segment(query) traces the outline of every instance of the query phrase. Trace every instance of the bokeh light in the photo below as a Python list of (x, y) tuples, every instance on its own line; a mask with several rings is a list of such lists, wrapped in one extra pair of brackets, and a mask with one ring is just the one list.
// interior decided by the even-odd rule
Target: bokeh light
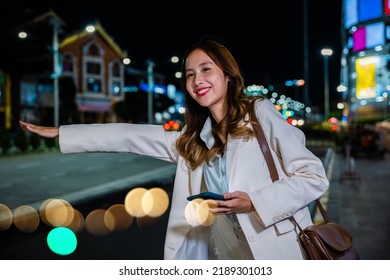
[(75, 209), (72, 210), (74, 210), (74, 214), (73, 219), (69, 225), (66, 227), (68, 228), (72, 230), (72, 231), (76, 233), (81, 231), (83, 230), (85, 225), (85, 221), (84, 217), (79, 210)]
[(160, 188), (153, 188), (144, 193), (141, 203), (142, 208), (146, 215), (150, 216), (151, 217), (158, 217), (162, 215), (163, 215), (168, 208), (169, 204), (169, 197), (165, 190), (164, 190)]
[(99, 236), (103, 236), (108, 235), (111, 231), (107, 226), (104, 221), (104, 218), (106, 210), (104, 209), (95, 209), (88, 214), (85, 220), (85, 227), (88, 232), (94, 235)]
[(147, 191), (147, 189), (143, 188), (135, 188), (131, 190), (130, 190), (126, 196), (125, 199), (124, 205), (127, 212), (134, 217), (141, 217), (145, 216), (145, 213), (142, 208), (142, 200), (143, 196)]
[(49, 203), (53, 200), (54, 200), (53, 198), (49, 198), (42, 202), (39, 209), (39, 214), (41, 221), (47, 225), (51, 226), (51, 225), (48, 221), (46, 214), (48, 207), (47, 207)]
[(13, 217), (14, 217), (13, 222), (16, 227), (17, 228), (21, 231), (26, 233), (30, 233), (34, 232), (38, 228), (40, 221), (39, 215), (37, 211), (32, 207), (27, 205), (23, 205), (18, 207), (14, 210)]
[(12, 211), (6, 205), (2, 204), (0, 204), (0, 231), (4, 231), (9, 229), (12, 224), (13, 220), (12, 215)]
[(188, 203), (185, 209), (185, 216), (186, 220), (189, 224), (193, 226), (197, 226), (200, 224), (197, 218), (197, 211), (198, 205), (204, 200), (202, 199), (198, 198), (193, 200)]
[(74, 214), (74, 210), (70, 203), (65, 200), (61, 199), (47, 199), (41, 204), (39, 213), (42, 221), (46, 224), (50, 226), (57, 227), (66, 227), (73, 222)]
[(169, 197), (165, 190), (158, 188), (153, 188), (148, 190), (144, 188), (139, 187), (131, 190), (126, 194), (124, 205), (127, 212), (134, 217), (139, 218), (147, 216), (154, 218), (163, 215), (167, 210), (169, 206)]
[(59, 255), (68, 255), (72, 253), (76, 250), (77, 246), (77, 240), (76, 236), (74, 232), (68, 228), (64, 227), (57, 227), (59, 228), (55, 228), (50, 231), (47, 237), (47, 243), (49, 248), (55, 253)]
[(122, 204), (115, 204), (108, 208), (104, 215), (104, 221), (107, 227), (112, 231), (123, 231), (129, 228), (131, 225), (133, 221), (133, 217), (127, 212), (124, 205)]
[(217, 216), (213, 214), (210, 210), (212, 208), (216, 208), (218, 203), (214, 200), (205, 200), (198, 204), (196, 216), (198, 220), (199, 224), (203, 225), (204, 226), (208, 226), (212, 225), (215, 221)]
[(185, 216), (186, 220), (189, 224), (193, 226), (197, 226), (201, 225), (204, 226), (208, 226), (212, 225), (215, 221), (217, 216), (213, 214), (210, 210), (211, 208), (216, 207), (217, 207), (217, 203), (213, 200), (206, 200), (199, 198), (193, 200), (188, 203), (185, 209)]

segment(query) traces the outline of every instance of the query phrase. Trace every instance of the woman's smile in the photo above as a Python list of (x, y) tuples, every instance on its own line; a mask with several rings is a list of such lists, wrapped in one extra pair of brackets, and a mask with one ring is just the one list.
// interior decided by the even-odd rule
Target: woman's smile
[(198, 97), (202, 97), (204, 96), (210, 91), (211, 87), (204, 87), (200, 88), (195, 91)]

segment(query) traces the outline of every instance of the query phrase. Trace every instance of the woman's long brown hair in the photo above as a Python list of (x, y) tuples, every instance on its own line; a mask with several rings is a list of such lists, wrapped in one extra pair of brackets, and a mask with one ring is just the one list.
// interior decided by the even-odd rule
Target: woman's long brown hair
[[(248, 111), (248, 103), (255, 98), (247, 95), (245, 92), (243, 76), (237, 63), (229, 50), (222, 44), (216, 40), (208, 38), (204, 38), (189, 49), (186, 53), (183, 62), (181, 71), (185, 74), (185, 63), (188, 56), (195, 50), (201, 50), (206, 53), (223, 72), (225, 76), (229, 78), (227, 97), (227, 113), (224, 119), (217, 124), (210, 113), (208, 108), (200, 106), (190, 95), (186, 89), (186, 75), (182, 75), (181, 82), (181, 87), (185, 94), (185, 126), (182, 134), (177, 140), (176, 147), (180, 155), (187, 161), (187, 165), (193, 170), (198, 167), (201, 163), (208, 161), (218, 154), (223, 154), (226, 148), (228, 135), (232, 137), (239, 137), (248, 138), (254, 136), (253, 131), (246, 126), (248, 121), (244, 121), (244, 117)], [(204, 124), (209, 116), (212, 121), (212, 133), (215, 140), (213, 147), (209, 150), (201, 139), (200, 134)]]

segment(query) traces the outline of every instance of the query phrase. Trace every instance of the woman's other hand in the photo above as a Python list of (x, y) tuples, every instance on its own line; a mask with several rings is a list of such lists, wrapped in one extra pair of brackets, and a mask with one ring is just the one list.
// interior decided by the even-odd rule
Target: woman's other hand
[(236, 191), (234, 192), (228, 193), (224, 193), (224, 196), (225, 200), (220, 200), (216, 201), (218, 205), (218, 206), (210, 210), (215, 214), (222, 214), (243, 213), (253, 211), (255, 210), (253, 205), (249, 196), (246, 192)]
[(54, 138), (58, 136), (59, 134), (59, 128), (54, 127), (50, 127), (40, 126), (25, 122), (19, 120), (20, 126), (23, 130), (27, 130), (33, 133), (35, 133), (43, 137), (50, 138)]

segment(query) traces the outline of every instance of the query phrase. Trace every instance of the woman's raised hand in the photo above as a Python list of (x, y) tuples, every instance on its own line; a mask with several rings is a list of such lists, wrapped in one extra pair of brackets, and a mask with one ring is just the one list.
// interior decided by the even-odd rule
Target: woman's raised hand
[(35, 133), (43, 137), (50, 138), (54, 138), (58, 136), (59, 134), (59, 128), (55, 127), (50, 127), (40, 126), (25, 122), (21, 121), (19, 121), (20, 125), (23, 130), (27, 130), (33, 133)]

